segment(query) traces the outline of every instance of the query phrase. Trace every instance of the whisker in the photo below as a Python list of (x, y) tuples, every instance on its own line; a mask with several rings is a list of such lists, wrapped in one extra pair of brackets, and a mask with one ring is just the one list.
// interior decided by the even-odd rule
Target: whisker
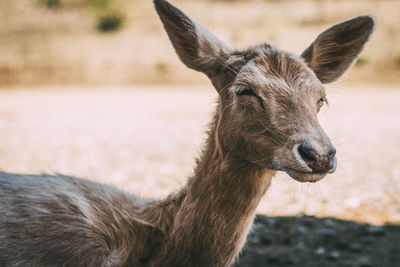
[(217, 58), (214, 58), (215, 60), (223, 66), (230, 70), (236, 75), (238, 75), (238, 72), (233, 69), (228, 65), (226, 64), (222, 61)]
[(232, 85), (234, 82), (230, 82), (232, 83), (229, 83), (220, 90), (223, 91)]
[(261, 122), (258, 123), (264, 128), (264, 130), (268, 133), (267, 135), (269, 139), (278, 145), (282, 145), (284, 142), (288, 137), (288, 136), (282, 133), (277, 132), (275, 129), (272, 129), (268, 126)]

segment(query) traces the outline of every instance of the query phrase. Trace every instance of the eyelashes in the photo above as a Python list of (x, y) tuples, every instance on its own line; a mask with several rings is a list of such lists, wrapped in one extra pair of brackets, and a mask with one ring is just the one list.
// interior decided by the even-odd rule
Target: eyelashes
[(247, 87), (242, 87), (236, 91), (236, 95), (239, 96), (250, 96), (255, 97), (258, 101), (260, 105), (264, 110), (265, 108), (264, 103), (262, 98), (254, 92), (254, 91)]
[(238, 96), (251, 95), (255, 96), (254, 92), (249, 88), (247, 87), (242, 87), (236, 91), (236, 95)]

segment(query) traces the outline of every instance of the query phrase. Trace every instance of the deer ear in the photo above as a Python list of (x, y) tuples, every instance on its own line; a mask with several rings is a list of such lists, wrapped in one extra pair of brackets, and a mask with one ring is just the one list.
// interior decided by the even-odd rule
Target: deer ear
[(181, 60), (186, 66), (195, 70), (203, 72), (209, 75), (213, 75), (215, 70), (219, 65), (220, 60), (227, 57), (229, 52), (229, 48), (203, 26), (191, 18), (167, 0), (153, 0), (155, 8), (160, 18), (176, 52)]
[(322, 83), (329, 83), (338, 79), (352, 64), (362, 50), (364, 45), (368, 40), (371, 33), (373, 32), (375, 23), (373, 17), (369, 15), (362, 15), (332, 26), (320, 34), (316, 39), (301, 55)]

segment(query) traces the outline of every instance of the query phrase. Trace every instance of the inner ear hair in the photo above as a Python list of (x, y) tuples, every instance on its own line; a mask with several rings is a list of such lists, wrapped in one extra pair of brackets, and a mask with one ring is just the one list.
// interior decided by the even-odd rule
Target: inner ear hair
[(374, 29), (375, 21), (371, 15), (361, 15), (333, 26), (321, 33), (316, 39), (301, 55), (322, 83), (329, 83), (337, 80), (351, 65), (358, 56), (359, 55)]

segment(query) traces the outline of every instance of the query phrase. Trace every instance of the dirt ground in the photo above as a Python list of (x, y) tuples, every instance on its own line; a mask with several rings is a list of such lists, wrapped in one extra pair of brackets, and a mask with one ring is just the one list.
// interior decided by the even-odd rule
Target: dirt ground
[[(18, 88), (0, 91), (0, 170), (21, 173), (60, 173), (73, 175), (111, 184), (135, 194), (147, 197), (162, 197), (183, 185), (192, 172), (194, 161), (200, 150), (210, 116), (214, 108), (216, 94), (210, 87), (184, 87), (74, 88)], [(278, 174), (274, 179), (271, 187), (259, 205), (258, 212), (270, 217), (259, 216), (248, 238), (248, 242), (236, 266), (385, 266), (400, 266), (399, 252), (400, 236), (400, 113), (400, 87), (390, 87), (376, 88), (335, 85), (327, 88), (330, 106), (322, 109), (319, 120), (337, 147), (339, 164), (336, 172), (316, 184), (304, 184), (296, 182), (283, 173)]]

